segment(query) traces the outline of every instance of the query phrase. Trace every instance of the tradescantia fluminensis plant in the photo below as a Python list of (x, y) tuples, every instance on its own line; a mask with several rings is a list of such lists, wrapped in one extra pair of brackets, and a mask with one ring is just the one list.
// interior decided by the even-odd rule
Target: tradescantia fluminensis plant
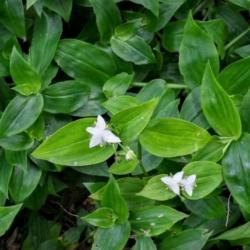
[(250, 249), (250, 102), (250, 40), (249, 17), (250, 5), (248, 0), (207, 1), (203, 0), (38, 0), (1, 0), (0, 5), (0, 249), (40, 250), (45, 249), (139, 250), (236, 249)]

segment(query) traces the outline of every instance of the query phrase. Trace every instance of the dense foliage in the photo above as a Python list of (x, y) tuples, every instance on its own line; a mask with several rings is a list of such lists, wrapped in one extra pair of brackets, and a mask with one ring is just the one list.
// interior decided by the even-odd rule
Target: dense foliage
[(65, 249), (120, 250), (124, 249), (149, 250), (250, 249), (250, 160), (250, 55), (249, 0), (74, 0), (0, 0), (0, 249), (44, 250)]

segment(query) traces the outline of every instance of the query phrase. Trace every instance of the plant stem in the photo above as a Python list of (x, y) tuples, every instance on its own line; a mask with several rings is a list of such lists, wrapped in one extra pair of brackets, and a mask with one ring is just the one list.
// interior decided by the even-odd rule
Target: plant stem
[(167, 86), (168, 88), (175, 89), (185, 89), (190, 88), (188, 86), (184, 84), (172, 83), (168, 83)]
[(144, 166), (143, 167), (142, 158), (142, 151), (140, 143), (138, 141), (138, 155), (139, 165), (141, 170), (146, 177), (148, 175)]
[(231, 47), (243, 37), (250, 31), (250, 27), (249, 27), (241, 33), (231, 41), (225, 46), (225, 51), (229, 49)]

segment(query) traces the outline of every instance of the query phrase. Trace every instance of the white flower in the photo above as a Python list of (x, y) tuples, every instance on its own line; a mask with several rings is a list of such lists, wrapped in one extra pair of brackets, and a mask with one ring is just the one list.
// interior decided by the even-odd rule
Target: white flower
[(175, 194), (180, 195), (180, 187), (182, 179), (184, 173), (182, 170), (181, 172), (177, 172), (174, 176), (166, 176), (161, 178), (161, 181), (168, 186), (169, 189), (175, 193)]
[(166, 176), (161, 178), (161, 181), (168, 186), (169, 189), (175, 193), (175, 194), (180, 195), (180, 191), (181, 187), (189, 196), (192, 196), (196, 181), (196, 175), (192, 175), (185, 177), (183, 177), (184, 173), (182, 170), (181, 172), (177, 172), (174, 176)]
[(90, 148), (94, 147), (98, 145), (105, 145), (107, 142), (108, 144), (115, 143), (119, 143), (121, 142), (120, 138), (115, 135), (108, 129), (105, 121), (102, 116), (98, 115), (97, 120), (97, 121), (94, 127), (89, 127), (85, 130), (92, 135), (89, 145)]
[(135, 159), (136, 156), (134, 152), (132, 151), (134, 150), (129, 149), (128, 150), (125, 155), (125, 159), (128, 161), (129, 160)]
[(189, 176), (184, 178), (181, 182), (181, 184), (185, 192), (190, 196), (192, 196), (194, 187), (195, 187), (196, 181), (196, 175), (191, 175)]

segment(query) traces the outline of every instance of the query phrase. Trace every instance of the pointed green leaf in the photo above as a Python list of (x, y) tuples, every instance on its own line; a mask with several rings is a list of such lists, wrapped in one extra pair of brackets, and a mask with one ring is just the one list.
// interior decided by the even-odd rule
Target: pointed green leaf
[(250, 141), (250, 134), (244, 134), (242, 138), (238, 141), (232, 143), (222, 161), (224, 178), (227, 186), (235, 200), (236, 200), (241, 207), (249, 213), (250, 213), (250, 171), (249, 167), (250, 157), (249, 153)]
[[(180, 50), (179, 67), (182, 74), (184, 78), (186, 84), (188, 84), (192, 88), (201, 84), (203, 74), (206, 65), (209, 60), (212, 68), (216, 74), (219, 70), (219, 61), (217, 51), (215, 46), (212, 40), (208, 34), (194, 21), (192, 16), (190, 12), (186, 24), (184, 28), (184, 35), (183, 39), (181, 43)], [(189, 66), (192, 65), (192, 67)]]
[(231, 137), (235, 139), (239, 138), (241, 134), (241, 122), (239, 113), (235, 105), (228, 95), (221, 86), (214, 75), (211, 68), (209, 64), (207, 64), (205, 72), (202, 80), (201, 93), (201, 103), (203, 111), (209, 123), (214, 130), (220, 135), (226, 137)]
[(86, 128), (94, 125), (95, 119), (91, 118), (87, 118), (85, 119), (81, 119), (74, 121), (59, 129), (40, 145), (38, 147), (32, 154), (33, 157), (40, 159), (46, 160), (57, 164), (69, 166), (78, 166), (91, 165), (95, 164), (100, 163), (106, 160), (114, 154), (114, 149), (112, 145), (107, 145), (103, 147), (98, 146), (93, 148), (89, 148), (90, 134), (86, 132)]
[(0, 137), (7, 136), (11, 136), (19, 133), (25, 130), (31, 126), (35, 122), (39, 116), (42, 110), (43, 106), (43, 100), (42, 95), (38, 94), (33, 96), (26, 97), (18, 95), (10, 101), (3, 114), (0, 120)]
[(10, 71), (12, 79), (13, 79), (16, 86), (14, 89), (15, 89), (20, 93), (24, 95), (29, 95), (38, 93), (41, 87), (41, 80), (39, 75), (17, 50), (14, 46), (11, 54), (10, 61)]
[(132, 2), (143, 5), (146, 9), (148, 9), (157, 17), (159, 14), (159, 0), (131, 0)]
[(22, 204), (20, 204), (16, 205), (3, 207), (0, 207), (0, 225), (1, 223), (0, 232), (0, 236), (3, 236), (7, 230), (8, 230), (17, 214), (21, 208), (22, 206)]
[(153, 240), (151, 238), (144, 236), (138, 236), (136, 240), (136, 244), (133, 246), (132, 250), (157, 250), (157, 249), (156, 245), (155, 245)]
[(128, 207), (126, 202), (122, 196), (118, 185), (116, 181), (113, 177), (111, 177), (108, 183), (105, 187), (102, 200), (102, 206), (107, 207), (113, 209), (114, 213), (118, 216), (118, 220), (120, 223), (124, 223), (128, 218), (129, 214)]
[(123, 141), (132, 141), (136, 139), (147, 125), (158, 103), (158, 99), (154, 99), (146, 103), (127, 109), (115, 114), (112, 118), (110, 123), (114, 126), (118, 133), (120, 137)]
[(143, 147), (149, 152), (154, 155), (162, 157), (172, 157), (181, 156), (193, 153), (204, 147), (208, 142), (211, 138), (207, 131), (203, 129), (192, 123), (188, 122), (184, 120), (172, 118), (162, 118), (149, 125), (143, 132), (140, 136), (140, 142)]
[(148, 236), (155, 236), (161, 234), (172, 227), (174, 224), (183, 219), (187, 217), (187, 215), (172, 208), (164, 205), (159, 205), (157, 206), (150, 206), (143, 208), (137, 209), (132, 211), (131, 217), (130, 221), (131, 221), (132, 230), (133, 230), (139, 233), (143, 233), (147, 235)]

